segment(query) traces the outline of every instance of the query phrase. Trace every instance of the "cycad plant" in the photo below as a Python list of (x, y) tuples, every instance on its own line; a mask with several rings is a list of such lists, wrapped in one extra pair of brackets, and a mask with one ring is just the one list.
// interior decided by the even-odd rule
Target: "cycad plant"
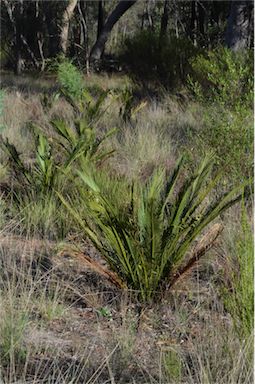
[(85, 162), (89, 161), (100, 162), (107, 157), (111, 155), (113, 151), (102, 150), (101, 145), (106, 139), (116, 131), (115, 129), (109, 131), (99, 139), (96, 134), (95, 128), (96, 124), (104, 113), (107, 107), (105, 107), (105, 101), (109, 93), (108, 91), (101, 90), (97, 97), (93, 97), (85, 86), (82, 73), (69, 61), (64, 58), (60, 58), (60, 62), (57, 67), (57, 78), (60, 85), (61, 94), (65, 99), (73, 108), (75, 117), (72, 125), (62, 119), (56, 119), (51, 122), (53, 128), (57, 135), (56, 140), (64, 150), (64, 163), (66, 168), (77, 158)]
[(57, 64), (57, 79), (59, 83), (61, 95), (71, 104), (79, 119), (83, 118), (83, 120), (88, 126), (95, 125), (95, 124), (105, 111), (104, 108), (104, 103), (110, 91), (101, 90), (98, 97), (93, 97), (89, 91), (85, 86), (85, 80), (83, 75), (73, 63), (65, 58), (60, 58), (60, 63)]
[(201, 233), (203, 229), (225, 210), (240, 199), (238, 187), (224, 194), (215, 201), (209, 202), (209, 196), (220, 178), (210, 179), (213, 162), (209, 155), (204, 160), (195, 174), (189, 177), (179, 186), (182, 173), (183, 158), (179, 161), (170, 178), (166, 179), (166, 173), (164, 169), (158, 169), (145, 185), (140, 185), (138, 181), (132, 183), (113, 181), (114, 187), (110, 193), (109, 183), (101, 182), (99, 174), (87, 170), (79, 173), (86, 187), (80, 190), (79, 194), (86, 205), (86, 218), (82, 217), (73, 204), (60, 196), (62, 201), (79, 223), (84, 231), (104, 257), (110, 267), (123, 283), (127, 287), (138, 291), (143, 301), (152, 299), (155, 295), (167, 282), (171, 282), (181, 266), (181, 271), (185, 271), (185, 257), (193, 242)]
[(55, 139), (58, 144), (64, 151), (64, 159), (63, 164), (65, 169), (68, 169), (72, 162), (78, 159), (82, 160), (86, 162), (92, 162), (97, 163), (102, 161), (109, 156), (115, 151), (111, 150), (103, 150), (101, 144), (110, 136), (117, 131), (114, 129), (109, 131), (100, 138), (97, 137), (95, 130), (90, 127), (87, 123), (85, 119), (81, 118), (82, 119), (77, 119), (74, 123), (74, 129), (68, 125), (68, 123), (63, 120), (56, 120), (52, 121), (52, 125), (57, 135)]
[(25, 195), (33, 197), (33, 193), (42, 193), (43, 196), (52, 194), (54, 189), (58, 189), (60, 182), (67, 173), (72, 170), (71, 165), (78, 159), (83, 163), (87, 164), (92, 163), (97, 165), (114, 152), (113, 150), (103, 150), (101, 144), (111, 135), (116, 131), (111, 130), (98, 138), (94, 129), (88, 127), (86, 123), (83, 119), (77, 119), (75, 123), (75, 130), (71, 127), (63, 120), (55, 120), (52, 124), (56, 133), (56, 137), (52, 140), (48, 139), (37, 126), (32, 127), (34, 131), (34, 142), (35, 148), (34, 157), (29, 165), (25, 162), (15, 146), (6, 139), (0, 136), (0, 145), (8, 157), (9, 167), (15, 179), (15, 183), (18, 184), (21, 197)]
[(13, 144), (9, 143), (8, 139), (1, 138), (1, 146), (8, 156), (9, 166), (11, 171), (15, 177), (15, 181), (18, 185), (21, 197), (25, 195), (32, 196), (32, 192), (41, 193), (44, 195), (52, 192), (59, 180), (59, 174), (57, 166), (53, 158), (52, 149), (47, 138), (42, 134), (40, 133), (35, 136), (35, 158), (32, 165), (27, 165), (22, 159), (21, 155)]

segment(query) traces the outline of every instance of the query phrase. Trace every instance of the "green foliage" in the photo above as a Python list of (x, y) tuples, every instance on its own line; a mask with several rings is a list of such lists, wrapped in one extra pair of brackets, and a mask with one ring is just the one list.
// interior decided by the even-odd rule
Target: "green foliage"
[[(104, 149), (103, 145), (109, 136), (115, 133), (114, 129), (98, 136), (93, 126), (101, 115), (101, 106), (107, 94), (103, 91), (96, 100), (91, 96), (86, 108), (82, 109), (80, 104), (76, 110), (76, 117), (72, 124), (62, 119), (51, 120), (52, 137), (47, 137), (37, 125), (31, 125), (33, 135), (34, 149), (31, 160), (24, 162), (24, 155), (19, 153), (15, 145), (1, 137), (1, 146), (8, 157), (8, 169), (13, 182), (13, 192), (10, 197), (14, 203), (11, 213), (16, 214), (22, 224), (20, 228), (21, 232), (31, 233), (52, 238), (64, 237), (70, 229), (69, 223), (73, 224), (72, 220), (67, 219), (65, 213), (63, 216), (59, 211), (60, 201), (56, 200), (53, 192), (57, 190), (63, 193), (69, 189), (71, 184), (70, 177), (74, 166), (92, 163), (96, 165), (102, 164), (105, 159), (113, 154), (113, 150)], [(46, 99), (45, 103), (46, 113), (52, 101)]]
[(58, 65), (58, 78), (62, 87), (61, 90), (65, 98), (73, 107), (76, 113), (76, 117), (72, 128), (68, 123), (61, 119), (53, 120), (52, 125), (57, 136), (56, 140), (58, 144), (64, 151), (64, 167), (67, 168), (71, 165), (71, 163), (79, 158), (82, 161), (89, 161), (100, 162), (113, 153), (113, 151), (105, 151), (101, 150), (102, 144), (108, 137), (115, 133), (115, 129), (110, 130), (100, 138), (97, 137), (94, 128), (99, 119), (105, 112), (104, 103), (108, 95), (107, 91), (101, 91), (98, 97), (94, 98), (85, 87), (81, 74), (75, 66), (71, 62), (64, 60)]
[(78, 159), (81, 161), (89, 162), (88, 161), (97, 163), (102, 161), (113, 153), (113, 151), (102, 150), (100, 148), (105, 140), (117, 131), (114, 129), (109, 131), (100, 138), (97, 137), (95, 131), (87, 125), (87, 120), (82, 118), (83, 119), (77, 119), (74, 123), (74, 130), (63, 120), (56, 120), (52, 121), (52, 125), (55, 131), (58, 135), (55, 140), (64, 151), (64, 159), (63, 163), (65, 169), (68, 169), (73, 162)]
[(180, 180), (183, 162), (182, 158), (178, 163), (171, 177), (166, 181), (166, 171), (159, 168), (143, 186), (137, 181), (130, 183), (124, 180), (119, 182), (120, 187), (123, 192), (119, 194), (122, 204), (118, 201), (118, 197), (115, 193), (116, 182), (113, 178), (113, 191), (109, 194), (110, 176), (108, 183), (108, 191), (104, 184), (97, 181), (101, 175), (84, 169), (79, 174), (87, 189), (80, 188), (79, 193), (82, 198), (81, 203), (86, 205), (86, 219), (82, 216), (76, 206), (59, 195), (62, 201), (90, 239), (102, 254), (110, 267), (128, 287), (138, 291), (142, 300), (146, 301), (154, 297), (158, 290), (162, 288), (173, 276), (184, 259), (193, 242), (201, 233), (205, 227), (227, 208), (240, 199), (239, 188), (234, 189), (209, 204), (208, 196), (213, 190), (218, 181), (219, 177), (210, 181), (210, 176), (213, 163), (211, 157), (207, 157), (201, 164), (197, 172), (193, 175), (187, 178), (180, 189), (176, 190), (176, 182)]
[(66, 59), (61, 59), (59, 64), (57, 66), (57, 78), (61, 88), (61, 91), (66, 100), (71, 104), (78, 115), (78, 117), (83, 119), (86, 124), (89, 125), (94, 124), (105, 111), (103, 110), (103, 106), (109, 92), (101, 90), (98, 97), (96, 98), (93, 97), (85, 86), (84, 81), (82, 74), (71, 62)]
[(62, 209), (59, 200), (55, 198), (55, 195), (50, 195), (46, 194), (44, 197), (41, 193), (35, 194), (33, 190), (30, 196), (19, 196), (17, 203), (12, 208), (10, 211), (13, 216), (18, 220), (19, 224), (16, 229), (22, 234), (28, 236), (27, 235), (54, 240), (64, 239), (71, 231), (74, 227), (74, 222), (70, 216)]
[(82, 95), (84, 88), (84, 80), (81, 74), (77, 68), (73, 65), (71, 61), (62, 58), (59, 63), (57, 69), (57, 78), (63, 91), (66, 93), (75, 100), (79, 100), (82, 96)]
[(105, 307), (101, 307), (103, 308), (99, 308), (97, 311), (98, 314), (103, 317), (109, 320), (112, 320), (112, 314), (109, 308)]
[(61, 94), (57, 92), (52, 94), (45, 93), (41, 95), (40, 96), (40, 100), (43, 107), (45, 111), (49, 111), (53, 106), (55, 102), (59, 99), (60, 95)]
[(9, 197), (12, 202), (10, 212), (20, 221), (19, 230), (22, 233), (29, 233), (33, 235), (46, 236), (53, 239), (58, 238), (63, 238), (71, 227), (66, 223), (72, 223), (59, 210), (60, 204), (53, 193), (55, 189), (59, 190), (63, 190), (64, 184), (64, 179), (63, 174), (65, 169), (63, 165), (58, 163), (52, 152), (52, 147), (45, 136), (40, 133), (34, 136), (35, 142), (35, 157), (30, 165), (25, 163), (14, 145), (3, 139), (1, 144), (8, 156), (9, 172), (14, 181), (12, 193)]
[[(50, 144), (48, 139), (42, 134), (35, 136), (35, 158), (33, 162), (29, 167), (22, 159), (15, 146), (6, 140), (2, 140), (2, 146), (5, 150), (8, 156), (9, 171), (13, 177), (14, 181), (13, 193), (9, 196), (13, 201), (11, 212), (20, 222), (19, 228), (20, 232), (55, 239), (64, 238), (75, 224), (71, 217), (67, 217), (66, 211), (61, 210), (61, 202), (55, 197), (54, 190), (64, 192), (70, 189), (70, 176), (75, 162), (79, 161), (79, 164), (101, 163), (106, 157), (111, 155), (112, 151), (99, 150), (99, 147), (112, 131), (97, 140), (93, 130), (89, 129), (78, 137), (63, 121), (61, 127), (66, 127), (66, 141), (61, 145), (61, 131), (53, 144)], [(68, 136), (68, 132), (73, 134), (74, 141)]]
[(133, 89), (128, 87), (125, 87), (119, 94), (122, 105), (120, 109), (120, 116), (124, 121), (125, 122), (129, 121), (130, 122), (135, 117), (138, 112), (146, 106), (146, 102), (144, 101), (141, 102), (136, 105), (135, 103), (135, 99)]
[(253, 53), (248, 50), (239, 54), (231, 50), (223, 47), (221, 47), (197, 56), (190, 61), (193, 72), (189, 78), (189, 82), (192, 90), (201, 101), (215, 101), (232, 107), (236, 107), (236, 105), (246, 105), (251, 107), (253, 102)]
[(203, 104), (202, 109), (202, 115), (203, 123), (197, 135), (198, 141), (198, 148), (204, 148), (208, 150), (212, 150), (215, 154), (219, 168), (225, 167), (227, 177), (241, 179), (248, 177), (252, 173), (253, 155), (253, 121), (252, 117), (253, 89), (253, 59), (250, 52), (235, 53), (228, 49), (221, 47), (198, 56), (191, 61), (193, 73), (189, 80), (189, 85), (199, 102)]
[(100, 163), (106, 158), (112, 154), (113, 150), (106, 150), (102, 149), (102, 145), (108, 137), (115, 133), (115, 129), (110, 130), (99, 138), (92, 126), (98, 117), (101, 104), (105, 97), (104, 92), (95, 102), (91, 97), (91, 102), (87, 109), (79, 113), (72, 126), (63, 119), (55, 119), (51, 123), (55, 135), (54, 139), (48, 138), (42, 133), (38, 127), (32, 126), (34, 137), (34, 146), (35, 152), (32, 161), (32, 165), (27, 165), (23, 160), (21, 155), (13, 144), (9, 143), (8, 139), (1, 138), (1, 146), (8, 156), (10, 170), (19, 186), (21, 198), (24, 194), (32, 197), (39, 194), (43, 197), (52, 194), (53, 190), (58, 188), (63, 179), (63, 175), (70, 171), (72, 163), (78, 160), (81, 162), (89, 162)]
[(236, 234), (230, 247), (230, 254), (227, 262), (230, 269), (230, 275), (228, 280), (229, 286), (224, 289), (223, 295), (225, 306), (232, 316), (237, 333), (240, 337), (248, 342), (253, 332), (254, 324), (254, 254), (253, 233), (246, 210), (243, 206), (241, 230)]
[(52, 155), (52, 150), (48, 140), (46, 137), (39, 133), (38, 137), (38, 141), (36, 153), (36, 159), (37, 165), (35, 169), (36, 175), (37, 173), (36, 181), (39, 181), (40, 188), (42, 185), (44, 190), (48, 191), (54, 188), (57, 175), (56, 165), (55, 164)]
[(58, 170), (56, 165), (52, 156), (52, 150), (47, 138), (40, 133), (35, 136), (35, 163), (31, 166), (26, 165), (22, 159), (15, 146), (6, 139), (1, 138), (1, 143), (2, 147), (7, 154), (9, 159), (9, 167), (11, 171), (15, 176), (15, 179), (19, 187), (20, 196), (25, 195), (33, 198), (37, 193), (44, 195), (52, 192), (58, 181)]
[(167, 380), (171, 380), (176, 383), (180, 382), (182, 374), (182, 363), (181, 359), (179, 355), (176, 351), (172, 350), (168, 350), (163, 353), (162, 359), (163, 361), (163, 366)]
[(12, 307), (13, 302), (10, 307), (4, 309), (6, 310), (2, 317), (0, 321), (0, 360), (3, 365), (15, 364), (19, 365), (25, 362), (27, 353), (26, 349), (24, 345), (25, 331), (27, 327), (29, 320), (27, 316), (27, 313), (23, 313), (22, 310), (18, 310)]
[(225, 174), (228, 179), (235, 180), (242, 180), (252, 175), (253, 171), (253, 126), (252, 111), (241, 106), (234, 111), (217, 104), (215, 104), (202, 109), (203, 113), (203, 123), (196, 135), (192, 136), (197, 138), (197, 154), (201, 148), (203, 150), (212, 150), (215, 154), (217, 168), (225, 170)]
[(167, 87), (175, 87), (185, 80), (186, 76), (190, 71), (190, 67), (189, 60), (195, 56), (197, 52), (197, 50), (190, 41), (184, 38), (177, 38), (173, 35), (169, 36), (160, 37), (159, 34), (151, 31), (141, 31), (132, 37), (127, 39), (124, 44), (123, 61), (128, 67), (135, 79), (146, 82), (158, 82)]

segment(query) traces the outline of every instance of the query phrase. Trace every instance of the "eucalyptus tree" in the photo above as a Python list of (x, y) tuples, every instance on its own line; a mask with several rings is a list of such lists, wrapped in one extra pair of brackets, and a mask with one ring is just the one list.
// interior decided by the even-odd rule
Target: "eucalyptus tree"
[(95, 62), (99, 60), (100, 60), (101, 57), (105, 47), (105, 45), (107, 41), (114, 26), (122, 16), (129, 8), (135, 4), (137, 0), (130, 0), (126, 1), (124, 0), (120, 0), (117, 5), (107, 18), (105, 23), (92, 49), (90, 54), (90, 58), (91, 62)]
[(64, 10), (62, 18), (61, 28), (60, 35), (60, 46), (63, 53), (65, 54), (67, 53), (68, 43), (68, 37), (70, 25), (70, 22), (73, 16), (76, 7), (78, 2), (78, 0), (69, 0), (65, 9)]
[(253, 7), (253, 2), (248, 0), (244, 1), (232, 1), (231, 4), (230, 14), (228, 20), (226, 35), (226, 45), (234, 51), (238, 51), (247, 48), (251, 32), (251, 27)]

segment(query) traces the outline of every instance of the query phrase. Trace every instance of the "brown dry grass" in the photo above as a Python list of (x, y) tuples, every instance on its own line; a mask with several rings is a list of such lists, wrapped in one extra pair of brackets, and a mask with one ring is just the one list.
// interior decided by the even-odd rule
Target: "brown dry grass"
[[(32, 378), (33, 382), (43, 382), (47, 377), (48, 383), (88, 383), (105, 383), (110, 380), (115, 383), (129, 383), (131, 378), (136, 383), (230, 383), (250, 383), (252, 371), (245, 361), (245, 351), (232, 332), (231, 318), (226, 315), (213, 287), (208, 281), (213, 276), (207, 275), (207, 281), (200, 280), (193, 276), (188, 291), (181, 285), (161, 302), (152, 306), (142, 308), (132, 300), (129, 293), (123, 294), (109, 285), (106, 280), (92, 274), (83, 263), (78, 262), (69, 257), (51, 257), (52, 262), (51, 269), (46, 272), (38, 270), (35, 276), (32, 272), (34, 267), (28, 259), (18, 251), (10, 257), (8, 244), (1, 244), (1, 262), (5, 272), (0, 278), (2, 314), (0, 324), (1, 337), (7, 338), (6, 329), (3, 325), (7, 315), (13, 326), (13, 332), (22, 325), (20, 314), (25, 314), (25, 323), (17, 341), (15, 351), (10, 357), (12, 361), (11, 365), (6, 364), (1, 353), (1, 373), (5, 383), (16, 383), (19, 377), (23, 383)], [(181, 377), (173, 379), (171, 369), (171, 350), (181, 367)]]

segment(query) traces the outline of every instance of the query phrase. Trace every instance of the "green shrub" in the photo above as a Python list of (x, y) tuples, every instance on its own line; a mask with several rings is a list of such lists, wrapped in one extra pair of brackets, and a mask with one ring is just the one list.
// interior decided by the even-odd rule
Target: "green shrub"
[(103, 161), (107, 157), (112, 155), (113, 150), (104, 150), (101, 148), (104, 141), (117, 131), (113, 129), (104, 134), (101, 138), (97, 137), (94, 129), (90, 127), (89, 121), (86, 116), (78, 119), (74, 123), (74, 129), (67, 124), (64, 120), (56, 120), (52, 121), (52, 126), (57, 134), (56, 142), (62, 150), (64, 156), (62, 162), (64, 169), (67, 170), (73, 162), (78, 159), (81, 161), (98, 163)]
[[(10, 171), (15, 177), (15, 181), (19, 187), (20, 197), (29, 196), (33, 198), (36, 194), (40, 193), (44, 196), (49, 193), (51, 193), (56, 186), (59, 180), (59, 174), (56, 163), (54, 161), (52, 154), (52, 149), (47, 138), (40, 133), (37, 136), (35, 133), (35, 160), (33, 165), (31, 166), (26, 165), (22, 159), (16, 148), (13, 144), (9, 143), (8, 139), (3, 139), (1, 136), (1, 146), (8, 156), (9, 166)], [(18, 190), (16, 196), (18, 198)]]
[(50, 197), (54, 189), (58, 189), (65, 175), (70, 171), (73, 163), (78, 161), (88, 163), (88, 162), (101, 163), (104, 159), (112, 154), (113, 150), (102, 150), (102, 143), (117, 130), (114, 129), (98, 137), (95, 131), (91, 126), (98, 114), (102, 100), (99, 98), (85, 111), (77, 117), (72, 126), (62, 119), (57, 119), (50, 122), (55, 134), (54, 139), (46, 137), (41, 131), (39, 127), (32, 126), (34, 137), (34, 158), (30, 160), (32, 164), (28, 165), (12, 143), (0, 136), (0, 143), (8, 158), (10, 172), (15, 178), (15, 182), (18, 187), (16, 197), (23, 199), (24, 196), (33, 198), (37, 195), (41, 195), (44, 199), (47, 194)]
[(133, 89), (129, 87), (125, 87), (123, 90), (119, 91), (118, 97), (121, 102), (120, 112), (119, 115), (123, 120), (125, 123), (128, 122), (132, 122), (132, 120), (136, 117), (137, 113), (143, 109), (146, 105), (147, 103), (146, 101), (142, 101), (137, 103), (135, 100), (134, 94), (134, 90)]
[(8, 156), (9, 176), (12, 181), (13, 187), (10, 194), (7, 197), (11, 203), (9, 213), (18, 220), (19, 224), (15, 227), (19, 232), (34, 235), (47, 236), (51, 238), (63, 238), (69, 228), (69, 225), (65, 230), (66, 220), (59, 211), (60, 205), (53, 192), (56, 189), (63, 190), (64, 184), (64, 176), (63, 178), (64, 167), (62, 164), (58, 164), (52, 153), (52, 147), (45, 135), (39, 134), (35, 136), (35, 149), (34, 158), (31, 165), (24, 162), (21, 156), (14, 145), (3, 139), (1, 144)]
[(81, 73), (79, 71), (71, 62), (65, 59), (61, 59), (57, 67), (57, 79), (63, 91), (67, 93), (68, 95), (76, 100), (77, 100), (81, 97), (84, 87), (84, 80)]
[(190, 61), (192, 68), (192, 74), (189, 78), (189, 82), (192, 90), (201, 101), (219, 102), (225, 105), (233, 107), (240, 104), (249, 106), (253, 106), (253, 53), (249, 51), (240, 53), (236, 53), (224, 47), (221, 47), (214, 50), (206, 52), (191, 59)]
[[(44, 105), (51, 105), (55, 98), (60, 96), (61, 94), (69, 104), (73, 107), (75, 117), (74, 122), (76, 126), (76, 118), (78, 121), (78, 125), (82, 121), (83, 126), (87, 126), (84, 128), (94, 128), (96, 124), (106, 111), (107, 107), (105, 102), (110, 92), (109, 90), (106, 91), (99, 87), (96, 91), (96, 95), (92, 96), (92, 94), (85, 85), (82, 73), (69, 61), (60, 57), (60, 63), (55, 64), (59, 84), (61, 93), (55, 95), (54, 97), (44, 96), (43, 101)], [(110, 96), (114, 96), (112, 92)]]
[(197, 147), (207, 150), (212, 150), (216, 156), (216, 161), (219, 168), (224, 168), (227, 177), (241, 179), (248, 177), (252, 173), (253, 155), (253, 121), (252, 117), (253, 87), (253, 60), (250, 52), (248, 51), (241, 54), (235, 53), (226, 48), (221, 47), (212, 51), (206, 52), (202, 55), (199, 55), (191, 61), (193, 73), (189, 78), (189, 84), (198, 101), (202, 104), (202, 119), (203, 123), (197, 133), (198, 143)]
[(98, 136), (92, 125), (99, 119), (101, 112), (101, 106), (105, 98), (104, 91), (96, 100), (91, 97), (91, 101), (84, 110), (79, 106), (76, 112), (76, 118), (71, 124), (62, 119), (51, 120), (52, 137), (47, 137), (40, 128), (34, 125), (31, 126), (33, 135), (34, 149), (30, 159), (24, 159), (24, 155), (18, 152), (14, 144), (0, 136), (0, 143), (2, 148), (7, 155), (8, 172), (13, 185), (12, 192), (9, 197), (13, 203), (12, 212), (19, 220), (21, 224), (19, 228), (21, 232), (37, 234), (55, 239), (66, 235), (72, 222), (59, 212), (60, 201), (55, 198), (54, 190), (58, 190), (65, 194), (67, 190), (71, 192), (70, 188), (72, 184), (70, 180), (73, 169), (79, 164), (85, 164), (92, 163), (96, 165), (102, 164), (105, 159), (112, 154), (113, 150), (103, 148), (103, 144), (108, 137), (113, 134), (115, 129)]
[[(13, 188), (8, 196), (12, 203), (10, 213), (17, 218), (20, 224), (16, 228), (22, 233), (49, 237), (56, 239), (65, 237), (74, 222), (60, 211), (60, 201), (56, 199), (55, 190), (60, 191), (64, 194), (72, 192), (72, 184), (70, 180), (73, 169), (79, 164), (93, 163), (95, 166), (100, 164), (114, 151), (103, 148), (103, 142), (116, 131), (112, 130), (98, 136), (95, 130), (95, 125), (104, 112), (103, 105), (108, 92), (101, 91), (98, 97), (93, 98), (87, 91), (84, 86), (81, 75), (77, 69), (69, 62), (61, 60), (57, 65), (58, 76), (62, 89), (62, 93), (68, 102), (74, 107), (74, 121), (70, 123), (62, 119), (51, 120), (52, 137), (48, 137), (39, 126), (32, 124), (31, 128), (33, 143), (33, 151), (29, 159), (17, 150), (16, 146), (0, 135), (0, 144), (7, 156), (8, 172)], [(45, 113), (49, 113), (53, 103), (60, 94), (50, 96), (45, 95), (42, 99)]]
[(98, 97), (94, 98), (92, 96), (86, 87), (84, 81), (82, 73), (71, 62), (66, 59), (60, 58), (60, 63), (56, 64), (57, 70), (57, 78), (60, 85), (60, 89), (62, 94), (68, 102), (72, 105), (78, 116), (80, 118), (86, 119), (86, 123), (90, 124), (100, 117), (101, 113), (103, 113), (102, 108), (104, 102), (107, 97), (109, 92), (101, 90), (100, 89)]
[[(111, 269), (116, 273), (125, 286), (138, 291), (142, 300), (148, 300), (154, 297), (158, 290), (162, 289), (163, 285), (174, 277), (192, 244), (206, 226), (228, 207), (240, 198), (237, 194), (239, 188), (233, 190), (214, 201), (206, 203), (209, 194), (214, 188), (219, 178), (209, 181), (213, 163), (211, 157), (206, 157), (195, 174), (186, 179), (179, 191), (175, 188), (177, 180), (179, 183), (183, 160), (178, 163), (171, 177), (166, 181), (166, 171), (159, 168), (145, 185), (141, 185), (138, 181), (130, 182), (113, 179), (112, 193), (109, 193), (110, 175), (107, 185), (99, 181), (100, 175), (87, 170), (80, 171), (80, 177), (84, 181), (86, 188), (79, 188), (80, 204), (86, 205), (86, 218), (81, 215), (76, 201), (75, 206), (71, 201), (67, 201), (60, 195), (61, 200), (106, 260)], [(120, 188), (116, 195), (116, 186)], [(117, 199), (121, 199), (122, 204)]]
[(197, 50), (188, 39), (181, 38), (177, 38), (174, 36), (166, 36), (161, 38), (158, 33), (150, 31), (141, 31), (132, 37), (127, 39), (124, 44), (124, 49), (122, 55), (123, 62), (127, 65), (131, 73), (136, 80), (147, 82), (159, 82), (167, 87), (175, 87), (185, 80), (186, 76), (190, 71), (190, 67), (189, 60), (196, 55)]
[(215, 104), (203, 108), (203, 124), (197, 133), (197, 153), (201, 150), (214, 151), (216, 159), (216, 165), (218, 169), (223, 169), (226, 177), (233, 182), (233, 180), (242, 180), (252, 175), (253, 171), (253, 124), (252, 111), (241, 106), (234, 111), (227, 108), (220, 104)]

